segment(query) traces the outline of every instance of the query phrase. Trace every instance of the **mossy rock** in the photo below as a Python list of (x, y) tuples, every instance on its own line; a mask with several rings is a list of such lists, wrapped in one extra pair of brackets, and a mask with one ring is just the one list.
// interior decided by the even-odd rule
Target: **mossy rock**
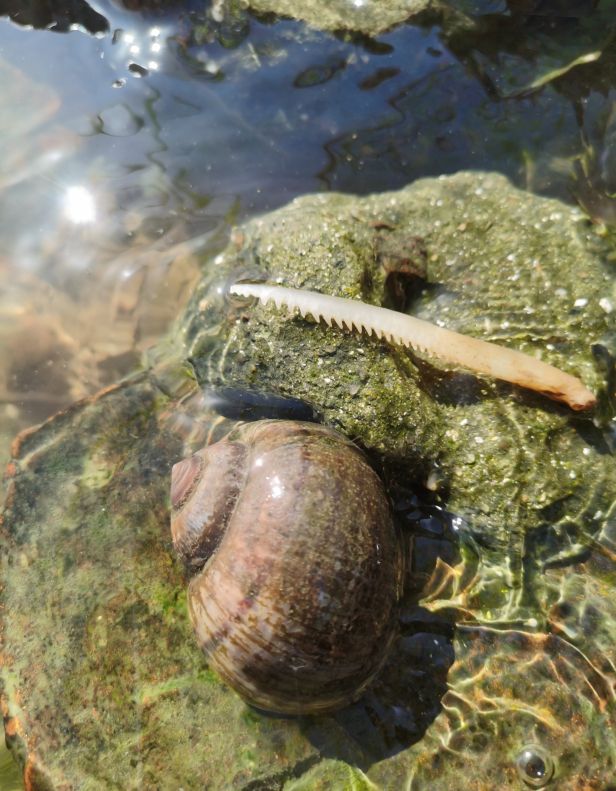
[(409, 21), (419, 21), (426, 25), (441, 24), (451, 33), (475, 29), (477, 18), (487, 12), (474, 2), (452, 2), (448, 0), (307, 0), (301, 3), (296, 0), (223, 0), (209, 16), (211, 25), (224, 32), (223, 39), (228, 45), (234, 38), (228, 35), (230, 31), (246, 27), (248, 14), (256, 14), (260, 19), (267, 20), (277, 17), (301, 21), (317, 30), (372, 37), (383, 34)]
[(294, 0), (249, 0), (249, 8), (260, 13), (273, 13), (279, 16), (292, 18), (305, 21), (313, 27), (323, 30), (351, 30), (374, 36), (400, 24), (417, 15), (435, 7), (440, 7), (441, 3), (434, 0), (373, 0), (354, 2), (350, 0), (309, 0), (299, 3)]
[[(332, 194), (308, 196), (238, 229), (225, 252), (213, 261), (173, 333), (151, 352), (143, 371), (21, 435), (14, 443), (2, 520), (2, 700), (7, 738), (31, 789), (94, 789), (459, 788), (461, 774), (472, 771), (472, 789), (523, 787), (515, 762), (525, 746), (532, 744), (550, 759), (558, 789), (603, 788), (616, 775), (614, 728), (616, 468), (610, 448), (613, 395), (608, 361), (615, 348), (613, 250), (611, 242), (570, 206), (517, 191), (498, 175), (466, 173), (418, 182), (398, 192), (359, 198)], [(284, 719), (252, 711), (209, 670), (188, 625), (183, 573), (170, 548), (168, 495), (170, 467), (176, 460), (223, 433), (229, 424), (206, 410), (201, 389), (225, 384), (300, 397), (314, 404), (326, 422), (362, 444), (384, 476), (416, 547), (411, 590), (402, 609), (400, 639), (380, 680), (361, 701), (331, 717)], [(226, 296), (225, 286), (239, 277), (256, 275), (294, 286), (401, 307), (455, 329), (535, 354), (582, 378), (600, 397), (596, 415), (580, 416), (537, 395), (473, 376), (371, 338), (353, 335)], [(403, 501), (415, 491), (431, 501), (419, 514)]]

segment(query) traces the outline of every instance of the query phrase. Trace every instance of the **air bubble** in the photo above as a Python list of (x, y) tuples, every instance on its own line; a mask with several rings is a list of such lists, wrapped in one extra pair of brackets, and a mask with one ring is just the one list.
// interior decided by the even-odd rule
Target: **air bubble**
[(518, 774), (521, 780), (528, 786), (534, 788), (543, 788), (550, 782), (554, 775), (555, 765), (553, 760), (543, 747), (536, 745), (527, 745), (522, 750), (517, 757), (515, 763)]

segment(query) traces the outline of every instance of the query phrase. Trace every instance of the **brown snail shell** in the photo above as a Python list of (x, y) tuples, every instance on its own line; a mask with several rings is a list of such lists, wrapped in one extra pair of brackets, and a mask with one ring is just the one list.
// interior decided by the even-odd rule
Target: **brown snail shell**
[(211, 665), (246, 701), (262, 709), (290, 714), (319, 713), (336, 709), (358, 698), (380, 670), (395, 634), (402, 575), (402, 552), (383, 485), (361, 451), (343, 436), (325, 426), (294, 421), (268, 420), (240, 425), (223, 440), (174, 465), (172, 476), (172, 532), (175, 549), (193, 574), (188, 595), (190, 616), (199, 642)]

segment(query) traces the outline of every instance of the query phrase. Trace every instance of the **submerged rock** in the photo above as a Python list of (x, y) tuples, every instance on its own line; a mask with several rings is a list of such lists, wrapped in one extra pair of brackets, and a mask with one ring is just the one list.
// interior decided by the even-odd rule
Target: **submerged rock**
[[(242, 227), (208, 270), (173, 334), (153, 350), (144, 371), (17, 438), (7, 473), (7, 494), (3, 520), (2, 698), (8, 742), (25, 768), (29, 788), (326, 788), (345, 781), (365, 788), (454, 788), (462, 767), (472, 766), (473, 788), (516, 787), (527, 747), (534, 746), (562, 788), (602, 788), (616, 772), (616, 752), (608, 737), (614, 718), (614, 610), (616, 468), (604, 423), (614, 403), (602, 366), (614, 350), (614, 315), (601, 306), (614, 297), (613, 248), (576, 209), (514, 189), (499, 175), (464, 174), (419, 182), (399, 192), (359, 198), (333, 194), (308, 196)], [(333, 717), (286, 721), (252, 712), (209, 671), (188, 624), (182, 574), (170, 548), (168, 500), (171, 464), (225, 431), (229, 424), (208, 410), (204, 389), (241, 388), (301, 398), (329, 423), (365, 447), (385, 476), (401, 519), (415, 544), (409, 593), (401, 615), (401, 637), (382, 677), (362, 700)], [(240, 277), (256, 277), (402, 309), (469, 334), (532, 353), (582, 378), (601, 398), (594, 419), (502, 383), (486, 381), (378, 340), (333, 329), (226, 296), (226, 286)]]
[(273, 16), (306, 22), (312, 28), (324, 31), (346, 32), (372, 37), (385, 33), (406, 22), (419, 20), (427, 25), (442, 24), (452, 33), (476, 28), (475, 14), (479, 18), (485, 13), (491, 14), (492, 9), (483, 9), (475, 4), (463, 8), (449, 0), (307, 0), (301, 3), (296, 0), (217, 0), (207, 12), (212, 22), (227, 25), (233, 20), (237, 21), (252, 12), (267, 19)]
[[(559, 531), (566, 522), (571, 546), (600, 530), (607, 512), (597, 519), (591, 502), (614, 498), (616, 479), (602, 433), (588, 417), (580, 417), (529, 392), (448, 369), (441, 362), (414, 355), (383, 342), (322, 327), (269, 307), (239, 303), (220, 329), (225, 345), (212, 345), (211, 328), (220, 318), (220, 305), (211, 301), (209, 284), (197, 296), (181, 327), (199, 382), (217, 380), (294, 395), (317, 405), (328, 421), (375, 453), (397, 458), (412, 478), (429, 484), (435, 474), (448, 507), (469, 521), (485, 552), (510, 552), (509, 579), (518, 582), (524, 545), (531, 530)], [(241, 250), (228, 250), (219, 267), (293, 286), (387, 305), (392, 297), (387, 286), (391, 256), (384, 267), (383, 238), (425, 271), (407, 278), (411, 313), (453, 329), (535, 354), (584, 380), (596, 393), (604, 387), (592, 344), (613, 344), (614, 317), (600, 306), (614, 285), (608, 266), (611, 250), (576, 209), (513, 189), (503, 177), (462, 174), (444, 179), (421, 181), (402, 191), (360, 199), (338, 195), (320, 195), (301, 199), (246, 226)], [(542, 552), (561, 554), (560, 540), (546, 540)]]
[(441, 5), (440, 1), (430, 0), (308, 0), (299, 4), (296, 0), (249, 0), (250, 8), (261, 13), (267, 12), (306, 21), (311, 25), (322, 30), (351, 30), (371, 35), (377, 35), (399, 24), (420, 13)]

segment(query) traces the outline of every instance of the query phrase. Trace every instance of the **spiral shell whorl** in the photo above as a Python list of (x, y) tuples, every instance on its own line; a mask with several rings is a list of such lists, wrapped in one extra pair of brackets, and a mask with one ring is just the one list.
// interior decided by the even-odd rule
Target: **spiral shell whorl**
[[(223, 535), (242, 485), (244, 465), (243, 460), (245, 449), (243, 445), (236, 443), (219, 442), (174, 465), (171, 478), (171, 502), (172, 506), (171, 527), (173, 541), (176, 551), (185, 564), (195, 570), (201, 568), (216, 549)], [(224, 469), (224, 477), (220, 476)]]
[[(203, 451), (203, 473), (180, 513), (189, 522), (192, 503), (199, 502), (201, 512), (218, 513), (218, 543), (213, 555), (189, 583), (189, 606), (192, 624), (210, 663), (247, 701), (259, 707), (283, 713), (310, 713), (335, 709), (358, 697), (381, 667), (394, 634), (401, 579), (401, 553), (383, 485), (362, 454), (350, 441), (323, 426), (291, 421), (262, 421), (235, 429), (227, 439)], [(183, 467), (177, 477), (178, 491), (186, 487)], [(205, 494), (203, 486), (209, 470), (216, 470), (216, 480), (211, 477)], [(237, 464), (232, 470), (223, 469), (219, 459)], [(183, 549), (195, 541), (183, 542)]]
[(172, 470), (171, 500), (173, 512), (179, 512), (187, 501), (189, 500), (193, 490), (200, 480), (203, 468), (203, 460), (201, 455), (196, 454), (175, 464)]

